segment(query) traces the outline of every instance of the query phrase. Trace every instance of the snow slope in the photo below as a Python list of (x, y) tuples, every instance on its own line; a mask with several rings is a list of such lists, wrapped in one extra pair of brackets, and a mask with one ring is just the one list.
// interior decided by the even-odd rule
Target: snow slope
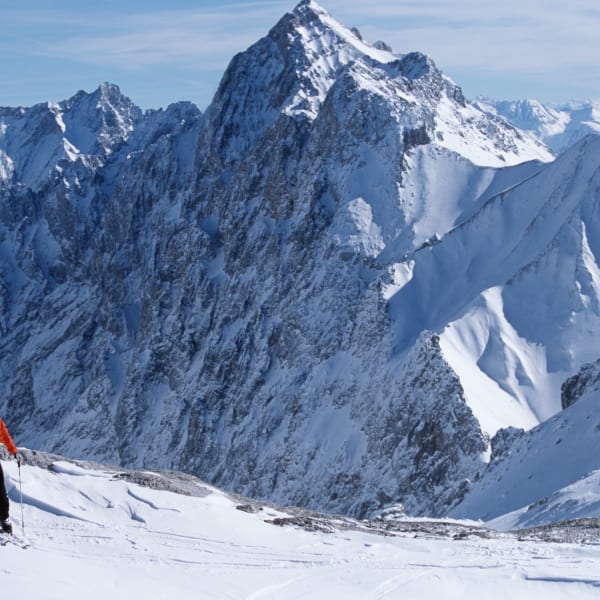
[(405, 347), (423, 329), (439, 331), (441, 348), (446, 359), (459, 376), (468, 402), (486, 432), (492, 435), (501, 427), (514, 426), (529, 428), (560, 410), (560, 384), (584, 363), (596, 359), (598, 351), (595, 341), (600, 333), (599, 274), (600, 239), (597, 198), (599, 137), (589, 136), (552, 163), (517, 185), (489, 198), (476, 214), (436, 243), (414, 253), (404, 264), (407, 275), (390, 300), (398, 347)]
[(598, 410), (600, 399), (600, 362), (584, 366), (580, 373), (567, 381), (562, 389), (564, 410), (528, 432), (513, 430), (503, 432), (491, 447), (496, 446), (491, 462), (474, 483), (470, 491), (460, 504), (450, 512), (453, 516), (483, 519), (494, 526), (503, 528), (528, 527), (579, 517), (600, 517), (600, 417)]
[[(415, 524), (414, 532), (379, 534), (332, 519), (331, 532), (311, 531), (295, 526), (279, 526), (268, 522), (289, 515), (286, 510), (265, 506), (254, 513), (236, 509), (242, 502), (196, 480), (175, 474), (129, 473), (38, 457), (34, 459), (46, 467), (26, 465), (22, 468), (26, 533), (32, 547), (25, 550), (9, 545), (0, 548), (3, 592), (6, 596), (63, 600), (146, 597), (156, 599), (310, 599), (430, 598), (440, 594), (449, 599), (471, 597), (527, 599), (538, 596), (551, 599), (597, 597), (600, 582), (597, 571), (600, 546), (517, 541), (516, 536), (470, 536), (453, 538), (451, 534), (433, 534), (435, 522)], [(14, 462), (5, 463), (14, 516), (18, 514), (16, 469)], [(189, 495), (147, 486), (180, 488)], [(460, 531), (459, 523), (446, 531)], [(145, 486), (132, 482), (137, 477)]]

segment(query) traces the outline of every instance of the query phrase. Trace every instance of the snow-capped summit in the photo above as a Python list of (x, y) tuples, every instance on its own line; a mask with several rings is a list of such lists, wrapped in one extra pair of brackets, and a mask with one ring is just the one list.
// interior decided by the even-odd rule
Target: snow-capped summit
[[(348, 28), (338, 22), (322, 7), (313, 0), (300, 2), (290, 15), (284, 16), (278, 24), (275, 29), (287, 23), (300, 33), (306, 43), (316, 42), (315, 48), (325, 49), (328, 44), (334, 44), (340, 46), (346, 46), (345, 52), (355, 52), (357, 56), (366, 55), (379, 62), (391, 62), (395, 57), (390, 48), (381, 42), (373, 45), (366, 42), (357, 28)], [(343, 63), (348, 61), (348, 57), (341, 56), (340, 59)]]
[(216, 144), (225, 144), (230, 157), (240, 156), (279, 116), (285, 115), (298, 119), (314, 120), (341, 67), (367, 56), (382, 62), (392, 62), (396, 57), (390, 52), (381, 50), (367, 44), (353, 32), (339, 24), (318, 3), (302, 1), (291, 13), (284, 15), (267, 36), (233, 59), (222, 80), (214, 100), (207, 112), (208, 119), (213, 122), (218, 136)]
[(108, 83), (103, 83), (91, 94), (81, 91), (61, 105), (56, 105), (56, 117), (64, 126), (63, 132), (65, 137), (81, 154), (110, 154), (115, 146), (126, 141), (142, 117), (142, 111), (128, 98), (122, 94), (118, 86)]
[(518, 127), (525, 130), (535, 130), (543, 137), (551, 136), (563, 131), (564, 127), (568, 121), (565, 115), (554, 109), (541, 103), (534, 99), (530, 99), (514, 101), (495, 101), (485, 98), (479, 98), (473, 103), (479, 106), (484, 110), (498, 114), (507, 118)]
[(81, 90), (69, 99), (58, 103), (42, 103), (30, 108), (0, 108), (0, 182), (21, 184), (33, 189), (40, 189), (57, 174), (68, 179), (67, 165), (78, 162), (83, 169), (95, 170), (109, 161), (119, 160), (111, 156), (130, 143), (135, 150), (141, 144), (148, 144), (170, 131), (182, 130), (200, 118), (200, 111), (189, 102), (171, 106), (166, 110), (144, 112), (119, 90), (117, 85), (104, 83), (91, 93)]
[(68, 100), (58, 103), (43, 103), (27, 109), (0, 109), (0, 153), (11, 166), (10, 177), (6, 169), (3, 179), (21, 183), (33, 188), (40, 188), (53, 173), (56, 166), (63, 160), (71, 162), (85, 156), (103, 159), (126, 140), (142, 117), (142, 111), (121, 93), (117, 86), (104, 83), (91, 94), (81, 91)]
[(266, 37), (233, 59), (222, 81), (214, 101), (207, 113), (217, 135), (214, 142), (223, 160), (236, 159), (258, 142), (267, 128), (283, 117), (310, 123), (316, 120), (331, 94), (348, 98), (359, 91), (371, 95), (393, 112), (395, 121), (411, 140), (445, 147), (482, 166), (505, 166), (530, 160), (552, 161), (552, 154), (534, 137), (514, 129), (503, 120), (492, 117), (466, 102), (460, 88), (440, 71), (431, 59), (416, 51), (405, 56), (394, 54), (383, 44), (370, 45), (356, 32), (341, 25), (316, 2), (301, 3), (279, 21)]

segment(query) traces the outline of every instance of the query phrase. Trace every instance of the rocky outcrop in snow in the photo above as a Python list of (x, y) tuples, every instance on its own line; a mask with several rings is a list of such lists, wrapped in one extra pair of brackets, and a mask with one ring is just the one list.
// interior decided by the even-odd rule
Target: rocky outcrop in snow
[(561, 387), (561, 405), (564, 410), (576, 402), (587, 392), (593, 391), (600, 392), (600, 360), (595, 363), (591, 363), (584, 365), (578, 373), (565, 381)]

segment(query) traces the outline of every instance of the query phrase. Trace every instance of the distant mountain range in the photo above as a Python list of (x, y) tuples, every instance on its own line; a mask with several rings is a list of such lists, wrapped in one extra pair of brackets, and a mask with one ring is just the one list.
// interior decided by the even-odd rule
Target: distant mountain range
[[(20, 445), (123, 465), (186, 470), (223, 487), (259, 498), (362, 516), (401, 502), (412, 515), (492, 515), (493, 494), (509, 492), (506, 440), (549, 447), (549, 437), (536, 429), (562, 411), (561, 385), (599, 357), (600, 311), (599, 137), (588, 135), (556, 157), (544, 143), (575, 132), (576, 115), (535, 111), (467, 101), (460, 88), (421, 53), (395, 54), (384, 44), (368, 45), (357, 30), (345, 28), (315, 2), (305, 0), (278, 22), (266, 37), (233, 58), (206, 113), (187, 102), (144, 113), (110, 83), (60, 103), (0, 110), (0, 410)], [(553, 447), (553, 468), (565, 474), (554, 485), (561, 489), (586, 475)], [(506, 119), (512, 114), (532, 125), (527, 132)], [(580, 429), (574, 426), (561, 437), (576, 440)], [(551, 486), (535, 488), (544, 496), (557, 491)], [(573, 414), (592, 399), (565, 409)], [(600, 468), (599, 457), (585, 467)]]
[(600, 133), (600, 101), (573, 102), (560, 105), (545, 105), (535, 100), (503, 101), (496, 101), (485, 98), (478, 98), (474, 103), (478, 108), (491, 114), (503, 117), (518, 128), (533, 133), (556, 153), (559, 154), (588, 135)]

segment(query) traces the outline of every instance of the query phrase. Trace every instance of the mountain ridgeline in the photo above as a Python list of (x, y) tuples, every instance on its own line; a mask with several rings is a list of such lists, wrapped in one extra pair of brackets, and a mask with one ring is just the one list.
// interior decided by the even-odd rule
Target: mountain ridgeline
[(509, 427), (532, 428), (561, 409), (561, 383), (598, 355), (593, 339), (600, 331), (599, 138), (587, 137), (558, 159), (534, 136), (467, 102), (459, 88), (423, 53), (395, 54), (383, 43), (369, 44), (312, 1), (303, 1), (256, 44), (232, 59), (211, 105), (203, 113), (187, 102), (144, 113), (109, 83), (60, 103), (0, 109), (0, 410), (20, 445), (121, 465), (186, 470), (227, 489), (273, 501), (362, 516), (399, 501), (413, 514), (443, 515), (469, 493), (472, 480), (486, 476), (491, 437)]

